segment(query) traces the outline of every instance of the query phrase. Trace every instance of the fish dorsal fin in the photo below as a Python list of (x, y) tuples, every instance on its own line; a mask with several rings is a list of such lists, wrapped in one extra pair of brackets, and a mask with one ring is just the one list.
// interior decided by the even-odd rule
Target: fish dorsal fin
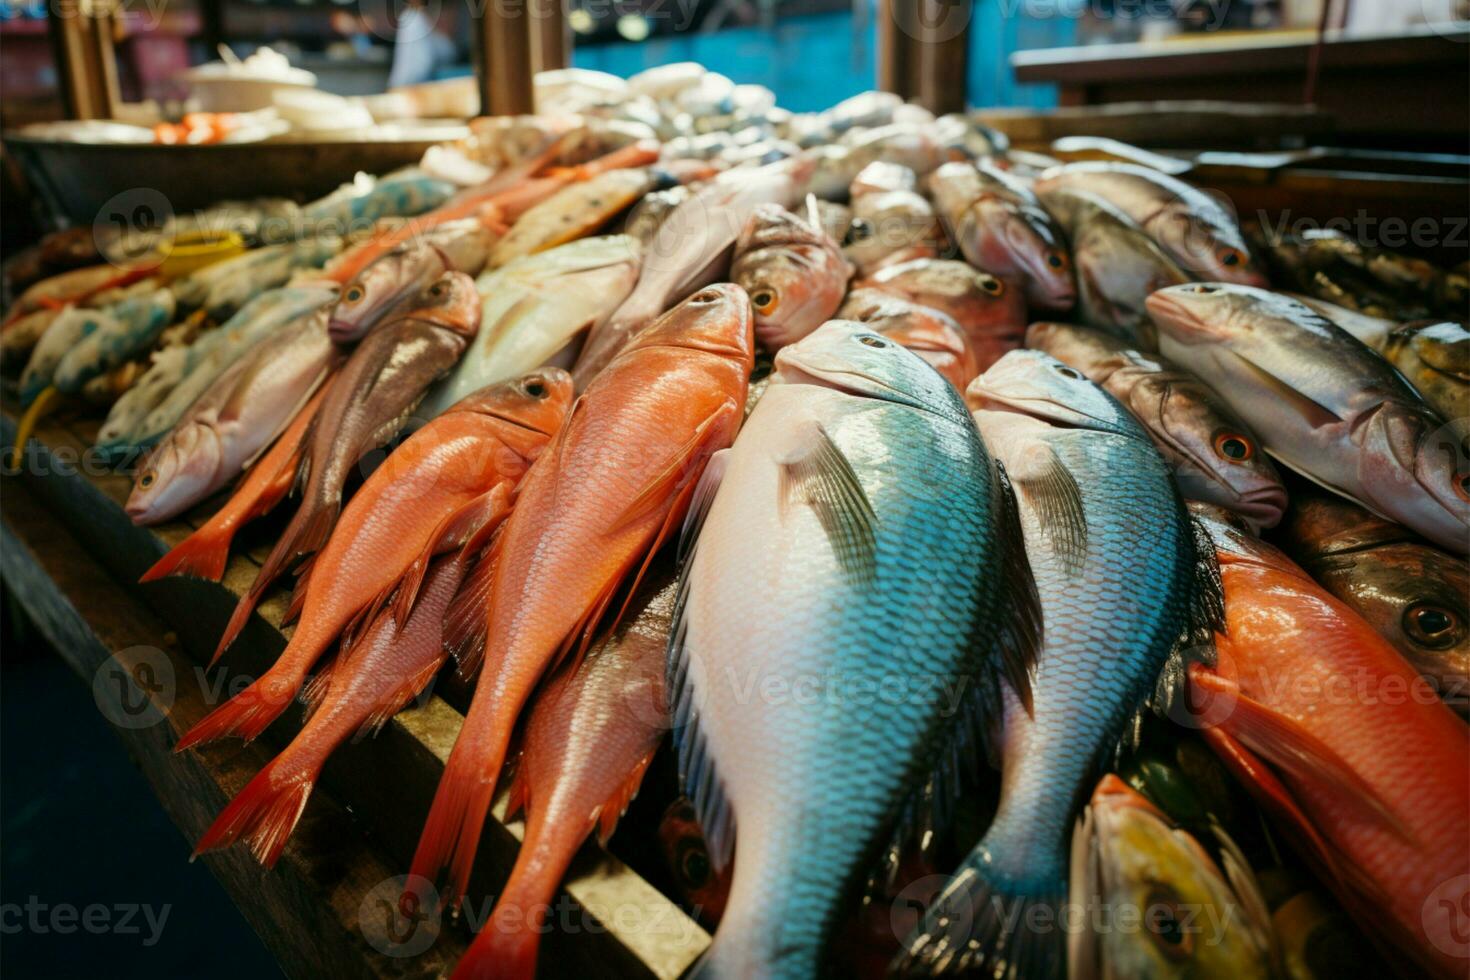
[(684, 484), (693, 483), (691, 477), (701, 457), (711, 456), (710, 442), (720, 431), (720, 422), (738, 423), (742, 413), (734, 399), (727, 399), (700, 422), (686, 441), (672, 453), (663, 467), (646, 481), (641, 490), (612, 523), (614, 533), (643, 518), (671, 499), (671, 495)]
[(851, 464), (818, 421), (809, 421), (796, 433), (797, 445), (777, 460), (780, 470), (779, 506), (808, 505), (815, 511), (839, 565), (849, 580), (857, 584), (873, 584), (876, 580), (876, 514)]
[(511, 493), (506, 483), (500, 482), (488, 491), (471, 499), (443, 518), (429, 537), (424, 547), (395, 585), (396, 593), (392, 605), (392, 614), (400, 630), (406, 624), (432, 560), (436, 555), (462, 548), (479, 534), (498, 525), (511, 508)]
[(1088, 539), (1088, 527), (1080, 489), (1075, 479), (1051, 446), (1036, 442), (1011, 466), (1011, 475), (1015, 485), (1036, 511), (1039, 525), (1068, 574), (1074, 576), (1081, 571), (1085, 563)]

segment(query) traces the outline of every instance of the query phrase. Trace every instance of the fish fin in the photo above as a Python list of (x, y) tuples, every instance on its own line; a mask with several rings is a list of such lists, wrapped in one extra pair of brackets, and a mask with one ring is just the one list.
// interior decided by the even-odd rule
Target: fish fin
[(1043, 531), (1070, 576), (1079, 573), (1085, 563), (1088, 538), (1088, 526), (1081, 493), (1075, 479), (1052, 448), (1044, 444), (1036, 444), (1018, 461), (1020, 465), (1011, 467), (1012, 483), (1035, 509)]
[(740, 417), (740, 408), (733, 399), (727, 399), (698, 425), (685, 443), (672, 453), (665, 465), (646, 482), (636, 497), (612, 522), (612, 534), (620, 531), (656, 510), (668, 500), (672, 491), (697, 482), (692, 477), (696, 470), (702, 472), (702, 458), (713, 454), (708, 449), (711, 440), (720, 432), (719, 424), (727, 419)]
[[(1091, 806), (1085, 806), (1076, 822), (1071, 839), (1067, 898), (1072, 907), (1088, 909), (1102, 907), (1103, 898), (1100, 882), (1100, 860), (1095, 837), (1095, 819)], [(1068, 930), (1067, 957), (1067, 980), (1097, 980), (1101, 975), (1101, 954), (1098, 931), (1090, 928)]]
[(215, 651), (207, 667), (213, 667), (242, 631), (259, 602), (264, 587), (257, 574), (257, 579), (245, 593), (241, 595), (222, 633)]
[(1060, 978), (1066, 974), (1066, 930), (1058, 926), (1067, 882), (1042, 876), (1016, 880), (998, 874), (988, 865), (990, 853), (982, 847), (964, 861), (926, 911), (919, 925), (903, 940), (903, 948), (889, 966), (889, 974), (898, 976), (977, 975), (1000, 978)]
[(305, 603), (309, 587), (310, 574), (314, 565), (316, 556), (312, 555), (307, 558), (296, 571), (296, 579), (293, 585), (289, 602), (281, 621), (282, 626), (288, 624), (296, 620), (300, 615)]
[(1245, 912), (1245, 927), (1252, 933), (1263, 950), (1270, 947), (1269, 924), (1271, 920), (1270, 910), (1257, 879), (1244, 853), (1231, 835), (1220, 825), (1211, 819), (1211, 829), (1218, 846), (1219, 862), (1222, 872)]
[(701, 529), (728, 467), (731, 450), (727, 448), (712, 454), (695, 486), (684, 520), (677, 549), (676, 560), (680, 563), (686, 562), (692, 552)]
[(480, 668), (485, 654), (488, 626), (488, 610), (495, 569), (499, 556), (499, 537), (496, 533), (485, 553), (465, 575), (459, 590), (446, 611), (443, 642), (445, 650), (456, 661), (456, 671), (460, 678), (467, 681), (473, 678)]
[(165, 554), (138, 579), (139, 583), (150, 582), (169, 576), (189, 576), (217, 581), (222, 577), (228, 560), (234, 528), (216, 528), (206, 523)]
[(815, 511), (838, 563), (849, 580), (857, 584), (872, 585), (876, 580), (876, 514), (851, 464), (818, 422), (812, 421), (797, 434), (799, 444), (777, 461), (780, 467), (780, 486), (778, 497), (783, 508), (795, 504), (808, 504)]
[(1353, 802), (1361, 816), (1393, 832), (1409, 845), (1415, 844), (1411, 833), (1394, 814), (1391, 805), (1333, 749), (1294, 720), (1243, 694), (1237, 685), (1196, 663), (1188, 670), (1188, 678), (1191, 706), (1204, 718), (1228, 705), (1228, 716), (1216, 725), (1266, 762), (1299, 780), (1334, 787), (1342, 799)]
[(525, 811), (530, 798), (529, 778), (524, 763), (524, 749), (514, 753), (513, 759), (508, 755), (507, 766), (511, 771), (510, 783), (507, 792), (505, 818), (507, 822), (514, 820), (518, 817), (528, 815)]
[[(1032, 710), (1031, 680), (1042, 645), (1043, 626), (1040, 599), (1025, 548), (1016, 499), (1006, 468), (999, 460), (992, 459), (993, 477), (991, 484), (999, 543), (1002, 549), (1002, 571), (999, 596), (1000, 624), (991, 644), (1000, 662), (1000, 671), (1029, 714)], [(987, 705), (986, 717), (998, 717), (998, 697), (992, 692)]]
[(200, 839), (193, 852), (193, 857), (244, 840), (256, 858), (266, 868), (272, 868), (281, 855), (288, 840), (303, 812), (319, 772), (319, 766), (297, 766), (291, 771), (292, 755), (288, 752), (279, 756), (258, 773), (224, 809)]
[(1176, 713), (1182, 703), (1181, 697), (1187, 686), (1187, 671), (1196, 662), (1212, 669), (1216, 664), (1215, 635), (1226, 633), (1223, 588), (1216, 549), (1204, 525), (1190, 513), (1181, 500), (1180, 511), (1191, 535), (1190, 570), (1192, 577), (1188, 614), (1185, 626), (1160, 672), (1148, 705), (1133, 716), (1129, 735), (1118, 744), (1119, 752), (1136, 747), (1142, 732), (1143, 711), (1151, 709), (1157, 715), (1179, 721)]
[(677, 758), (677, 767), (683, 792), (690, 800), (704, 833), (711, 866), (718, 872), (727, 867), (733, 854), (736, 829), (733, 811), (725, 794), (708, 741), (699, 724), (701, 697), (688, 677), (687, 624), (686, 616), (691, 560), (681, 570), (671, 622), (666, 665), (671, 727)]
[(193, 726), (173, 748), (177, 752), (228, 737), (239, 737), (248, 744), (267, 729), (292, 702), (298, 692), (299, 684), (294, 684), (289, 690), (279, 691), (271, 690), (281, 682), (268, 671), (243, 691), (231, 698)]
[(303, 725), (309, 721), (325, 700), (342, 661), (343, 654), (339, 653), (314, 673), (303, 686), (298, 698), (304, 706)]
[(423, 549), (400, 578), (392, 605), (392, 614), (400, 629), (406, 624), (432, 560), (436, 555), (460, 549), (485, 531), (492, 531), (511, 510), (511, 491), (502, 482), (490, 490), (468, 501), (443, 519), (428, 539)]
[(618, 822), (637, 793), (655, 750), (651, 750), (636, 762), (625, 778), (614, 791), (612, 795), (598, 808), (596, 819), (599, 845), (606, 846)]
[(374, 703), (371, 711), (354, 736), (355, 740), (374, 737), (389, 720), (417, 697), (437, 674), (445, 659), (441, 656), (401, 682)]
[(1231, 351), (1226, 352), (1263, 386), (1272, 392), (1278, 402), (1301, 415), (1313, 429), (1339, 424), (1344, 420), (1336, 413), (1288, 384), (1246, 358)]

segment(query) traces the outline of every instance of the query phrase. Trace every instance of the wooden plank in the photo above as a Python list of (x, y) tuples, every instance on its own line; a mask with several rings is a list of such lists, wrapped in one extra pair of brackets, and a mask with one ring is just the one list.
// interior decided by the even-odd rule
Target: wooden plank
[[(43, 499), (52, 518), (86, 541), (94, 574), (99, 562), (114, 576), (113, 593), (150, 608), (156, 624), (139, 634), (156, 640), (171, 630), (177, 645), (176, 675), (193, 700), (169, 715), (167, 746), (204, 714), (205, 705), (258, 677), (278, 656), (289, 634), (277, 629), (286, 597), (283, 589), (270, 595), (217, 670), (203, 670), (239, 593), (250, 584), (259, 565), (245, 555), (232, 555), (223, 584), (178, 577), (138, 586), (135, 579), (171, 544), (189, 533), (188, 523), (152, 529), (134, 527), (120, 508), (130, 485), (127, 477), (99, 469), (89, 458), (74, 417), (44, 419), (26, 449), (19, 472), (5, 475), (7, 520), (12, 487), (28, 488)], [(308, 868), (324, 845), (331, 861), (349, 860), (336, 841), (369, 841), (385, 867), (405, 872), (467, 703), (468, 691), (442, 678), (417, 705), (397, 715), (377, 738), (341, 748), (323, 770), (321, 788), (352, 811), (351, 834), (309, 832), (306, 819), (287, 847), (286, 856)], [(582, 849), (563, 885), (566, 907), (585, 924), (576, 933), (549, 933), (543, 944), (543, 976), (586, 976), (611, 969), (627, 975), (675, 979), (706, 949), (710, 938), (691, 918), (623, 862), (591, 842)], [(470, 908), (483, 910), (509, 874), (523, 829), (521, 822), (505, 823), (502, 797), (487, 822), (470, 891)], [(176, 758), (220, 774), (206, 809), (209, 819), (245, 782), (230, 773), (252, 774), (271, 754), (260, 747), (227, 742)], [(469, 939), (463, 923), (444, 929), (435, 956), (450, 962)], [(299, 711), (293, 707), (261, 739), (279, 747), (300, 729)], [(268, 876), (237, 848), (221, 859), (253, 870), (252, 889)], [(0, 410), (0, 438), (8, 444), (14, 437), (13, 405)], [(280, 908), (246, 910), (251, 921), (274, 918)], [(176, 821), (192, 840), (208, 823)], [(30, 512), (16, 512), (16, 524), (28, 528), (33, 522)], [(315, 795), (305, 814), (310, 819), (319, 810)], [(281, 956), (310, 955), (282, 948)], [(365, 890), (356, 896), (359, 905), (368, 898)], [(161, 798), (175, 787), (160, 787)]]

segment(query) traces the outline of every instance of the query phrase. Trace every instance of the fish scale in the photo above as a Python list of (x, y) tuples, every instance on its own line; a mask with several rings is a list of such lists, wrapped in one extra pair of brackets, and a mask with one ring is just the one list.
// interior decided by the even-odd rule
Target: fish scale
[[(998, 629), (1002, 522), (994, 518), (989, 460), (945, 381), (902, 347), (884, 345), (926, 374), (925, 408), (788, 380), (771, 384), (732, 450), (688, 569), (681, 639), (671, 647), (679, 699), (676, 717), (686, 789), (727, 800), (732, 816), (707, 803), (704, 821), (716, 863), (729, 856), (728, 820), (740, 838), (729, 903), (701, 977), (817, 975), (834, 928), (893, 835), (901, 810), (933, 770), (957, 721), (942, 710), (942, 682), (987, 675), (992, 638)], [(815, 509), (782, 496), (781, 466), (796, 431), (817, 424), (852, 467), (874, 513), (872, 581), (844, 572)], [(858, 324), (836, 322), (783, 351), (782, 358), (860, 337), (877, 338)], [(898, 681), (911, 685), (886, 699), (881, 685)], [(727, 583), (752, 581), (762, 587), (731, 589)], [(702, 789), (706, 779), (719, 784), (713, 795)], [(802, 683), (820, 692), (802, 699)]]

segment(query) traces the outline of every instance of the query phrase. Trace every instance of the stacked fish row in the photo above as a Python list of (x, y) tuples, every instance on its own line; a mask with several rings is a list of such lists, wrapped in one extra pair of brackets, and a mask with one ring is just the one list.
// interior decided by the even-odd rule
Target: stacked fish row
[[(187, 732), (178, 748), (260, 734), (298, 697), (308, 705), (304, 730), (219, 816), (198, 849), (245, 841), (267, 865), (279, 858), (328, 755), (349, 736), (382, 726), (450, 661), (477, 686), (411, 866), (422, 908), (454, 909), (465, 897), (483, 822), (510, 763), (509, 808), (528, 819), (521, 858), (458, 975), (532, 975), (547, 905), (584, 837), (609, 835), (669, 731), (723, 909), (701, 976), (816, 976), (832, 966), (905, 975), (1263, 975), (1289, 945), (1250, 869), (1268, 859), (1235, 843), (1252, 822), (1203, 819), (1143, 772), (1138, 745), (1181, 722), (1221, 760), (1346, 913), (1397, 959), (1439, 976), (1463, 972), (1452, 940), (1470, 869), (1470, 746), (1462, 718), (1469, 689), (1463, 556), (1470, 545), (1470, 485), (1463, 445), (1469, 333), (1453, 320), (1406, 327), (1379, 319), (1389, 286), (1355, 307), (1272, 292), (1230, 212), (1192, 185), (1135, 164), (1059, 164), (1022, 153), (958, 116), (940, 120), (874, 93), (810, 118), (734, 99), (724, 114), (690, 109), (722, 86), (701, 76), (580, 95), (586, 119), (492, 120), (446, 165), (469, 184), (411, 219), (383, 226), (292, 285), (256, 297), (229, 322), (155, 364), (198, 386), (156, 381), (179, 410), (114, 438), (157, 441), (128, 504), (138, 522), (164, 521), (241, 478), (229, 501), (149, 573), (220, 576), (237, 529), (296, 493), (301, 502), (221, 639), (222, 654), (273, 581), (295, 570), (292, 639), (272, 670)], [(881, 939), (838, 942), (915, 882), (919, 867), (943, 882), (917, 919), (892, 916)], [(1071, 907), (1162, 907), (1165, 921), (1144, 930), (1063, 927)], [(248, 349), (193, 383), (215, 346), (234, 331), (260, 334)], [(1190, 902), (1236, 915), (1207, 943), (1182, 918)], [(1428, 696), (1319, 698), (1336, 681)], [(349, 475), (367, 455), (398, 442), (348, 500)], [(988, 792), (995, 806), (967, 839), (956, 828)], [(1333, 493), (1292, 491), (1268, 457)], [(1281, 523), (1281, 540), (1321, 584), (1256, 535)], [(1400, 268), (1401, 257), (1378, 255), (1361, 268)]]

